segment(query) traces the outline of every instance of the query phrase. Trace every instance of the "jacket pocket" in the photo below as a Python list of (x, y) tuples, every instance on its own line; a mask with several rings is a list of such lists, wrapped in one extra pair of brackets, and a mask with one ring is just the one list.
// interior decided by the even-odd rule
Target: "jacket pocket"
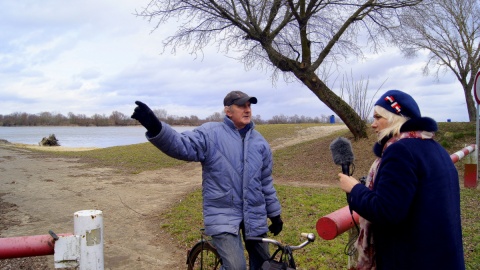
[(230, 190), (225, 193), (220, 194), (216, 193), (205, 193), (204, 196), (204, 206), (208, 208), (208, 207), (221, 208), (229, 208), (232, 204), (233, 199), (232, 196), (232, 191)]
[(247, 199), (248, 205), (253, 206), (251, 207), (256, 207), (260, 206), (264, 207), (265, 205), (265, 197), (262, 191), (261, 186), (256, 186), (258, 187), (251, 187), (248, 192), (250, 194), (247, 194)]

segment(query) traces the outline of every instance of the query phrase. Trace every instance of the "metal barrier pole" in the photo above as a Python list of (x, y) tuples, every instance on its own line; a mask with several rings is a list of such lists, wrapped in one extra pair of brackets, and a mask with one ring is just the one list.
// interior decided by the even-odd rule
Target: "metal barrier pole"
[[(0, 259), (4, 259), (39, 256), (52, 255), (54, 254), (55, 239), (50, 235), (35, 235), (33, 236), (10, 237), (8, 238), (0, 238)], [(72, 234), (62, 234), (58, 236), (66, 236)]]
[(331, 240), (348, 230), (354, 226), (353, 220), (354, 218), (357, 225), (359, 222), (359, 215), (355, 212), (353, 212), (353, 218), (352, 218), (348, 205), (331, 213), (319, 219), (316, 224), (317, 233), (318, 233), (320, 237), (326, 240)]
[(476, 150), (476, 145), (474, 144), (472, 144), (450, 155), (451, 158), (453, 162), (454, 163), (458, 162), (458, 161), (471, 153)]

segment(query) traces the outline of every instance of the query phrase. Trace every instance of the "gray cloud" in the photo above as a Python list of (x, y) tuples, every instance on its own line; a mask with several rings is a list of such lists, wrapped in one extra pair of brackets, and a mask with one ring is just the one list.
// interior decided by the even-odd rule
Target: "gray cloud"
[[(144, 5), (147, 1), (95, 1), (91, 0), (79, 1), (48, 0), (44, 1), (17, 1), (9, 0), (0, 2), (1, 13), (0, 22), (0, 114), (19, 112), (36, 113), (46, 111), (92, 115), (96, 113), (109, 115), (113, 111), (119, 111), (130, 116), (135, 100), (143, 100), (154, 108), (162, 108), (172, 115), (205, 117), (222, 110), (222, 100), (227, 92), (238, 89), (257, 97), (260, 103), (253, 107), (253, 114), (268, 119), (275, 115), (303, 115), (312, 117), (333, 114), (310, 90), (298, 82), (285, 83), (281, 77), (273, 84), (270, 72), (254, 69), (246, 71), (241, 63), (218, 52), (213, 48), (206, 48), (204, 54), (195, 56), (179, 50), (176, 55), (161, 52), (161, 40), (176, 27), (158, 29), (151, 34), (152, 25), (132, 14)], [(341, 76), (353, 76), (354, 80), (369, 80), (369, 96), (373, 99), (373, 94), (382, 84), (381, 93), (389, 89), (400, 89), (412, 94), (417, 100), (424, 114), (428, 114), (440, 121), (450, 118), (454, 121), (466, 121), (468, 117), (461, 87), (448, 72), (437, 81), (432, 77), (422, 76), (423, 55), (416, 59), (406, 59), (397, 51), (390, 48), (379, 55), (367, 55), (365, 61), (352, 61), (342, 64), (329, 80), (329, 86), (338, 93)]]

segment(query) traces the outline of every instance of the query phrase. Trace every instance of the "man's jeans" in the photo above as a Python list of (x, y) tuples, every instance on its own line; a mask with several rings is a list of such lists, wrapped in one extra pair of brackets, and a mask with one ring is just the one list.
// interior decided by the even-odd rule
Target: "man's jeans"
[[(228, 233), (224, 233), (218, 235), (212, 236), (213, 243), (222, 259), (223, 264), (221, 269), (230, 270), (246, 270), (246, 261), (242, 241), (240, 234), (236, 235)], [(250, 270), (260, 270), (263, 262), (269, 259), (268, 243), (266, 243), (255, 241), (246, 241), (245, 245), (249, 256), (249, 260)], [(260, 237), (266, 237), (266, 234), (259, 236)]]

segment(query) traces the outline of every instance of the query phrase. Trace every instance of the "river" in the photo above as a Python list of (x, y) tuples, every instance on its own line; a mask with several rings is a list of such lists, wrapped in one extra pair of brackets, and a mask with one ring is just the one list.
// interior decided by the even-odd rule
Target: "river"
[[(92, 147), (103, 148), (115, 146), (127, 145), (147, 142), (145, 135), (145, 128), (142, 126), (134, 126), (122, 127), (118, 126), (98, 127), (43, 126), (39, 127), (32, 127), (27, 126), (23, 127), (0, 127), (0, 138), (8, 141), (12, 143), (18, 143), (36, 145), (44, 138), (54, 134), (61, 146), (70, 147)], [(188, 130), (192, 130), (196, 127), (174, 126), (173, 128), (180, 132)]]

